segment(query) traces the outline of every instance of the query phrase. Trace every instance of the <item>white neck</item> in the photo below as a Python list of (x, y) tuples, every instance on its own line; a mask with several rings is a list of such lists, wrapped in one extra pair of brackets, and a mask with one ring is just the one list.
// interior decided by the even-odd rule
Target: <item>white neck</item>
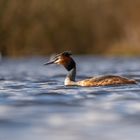
[(64, 83), (66, 86), (71, 85), (76, 85), (75, 79), (76, 75), (76, 67), (72, 68), (74, 69), (71, 69), (65, 79)]
[(64, 83), (65, 86), (71, 86), (76, 85), (76, 82), (75, 81), (71, 81), (69, 77), (66, 77)]

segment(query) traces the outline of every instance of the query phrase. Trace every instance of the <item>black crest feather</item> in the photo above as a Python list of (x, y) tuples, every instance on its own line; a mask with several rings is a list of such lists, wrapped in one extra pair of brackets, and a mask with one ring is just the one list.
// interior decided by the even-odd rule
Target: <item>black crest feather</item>
[(63, 51), (65, 52), (61, 53), (61, 55), (67, 56), (71, 56), (72, 55), (71, 51)]

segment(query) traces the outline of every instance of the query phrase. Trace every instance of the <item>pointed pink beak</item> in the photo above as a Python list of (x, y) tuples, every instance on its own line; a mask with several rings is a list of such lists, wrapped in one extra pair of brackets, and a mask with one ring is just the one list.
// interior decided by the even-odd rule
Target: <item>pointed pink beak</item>
[(50, 61), (46, 63), (43, 64), (46, 65), (52, 64), (56, 61), (52, 60), (54, 61)]

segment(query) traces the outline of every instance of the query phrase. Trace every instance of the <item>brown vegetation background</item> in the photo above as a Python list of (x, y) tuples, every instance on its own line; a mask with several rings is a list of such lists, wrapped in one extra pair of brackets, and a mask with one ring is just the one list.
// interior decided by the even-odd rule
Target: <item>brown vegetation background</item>
[(56, 52), (60, 52), (66, 50), (70, 50), (78, 54), (96, 54), (119, 55), (139, 55), (140, 53), (140, 0), (0, 0), (0, 51), (3, 55), (8, 56), (38, 55), (45, 55)]

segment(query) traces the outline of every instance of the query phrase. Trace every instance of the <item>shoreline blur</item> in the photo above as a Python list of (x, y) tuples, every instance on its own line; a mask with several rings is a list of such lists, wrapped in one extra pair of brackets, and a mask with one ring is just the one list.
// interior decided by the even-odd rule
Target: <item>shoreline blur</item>
[(138, 0), (131, 1), (131, 0), (76, 0), (72, 1), (58, 0), (41, 0), (43, 1), (33, 0), (26, 1), (24, 0), (0, 0), (0, 51), (2, 56), (11, 57), (42, 55), (44, 56), (49, 55), (56, 52), (61, 52), (65, 50), (71, 50), (75, 54), (92, 54), (97, 55), (138, 56), (140, 55), (140, 14), (139, 15), (140, 9), (140, 1)]

